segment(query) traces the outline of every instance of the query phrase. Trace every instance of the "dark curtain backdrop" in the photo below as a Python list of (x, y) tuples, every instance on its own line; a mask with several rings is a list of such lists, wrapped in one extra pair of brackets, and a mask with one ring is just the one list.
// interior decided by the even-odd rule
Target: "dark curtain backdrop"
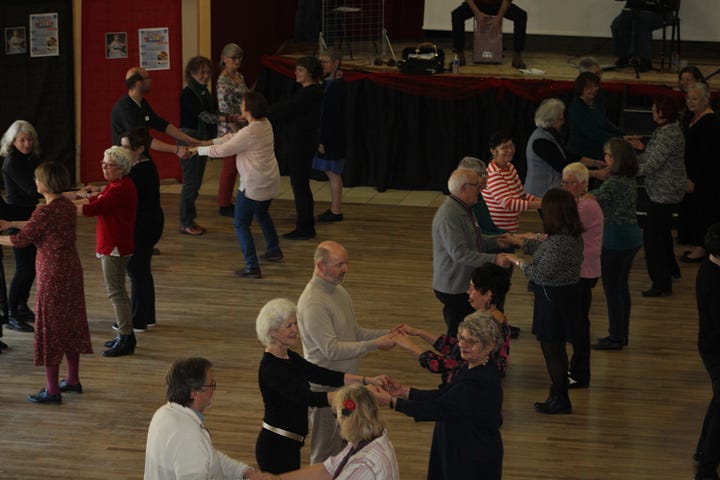
[[(258, 2), (239, 2), (235, 0), (212, 0), (211, 23), (212, 33), (211, 41), (213, 62), (219, 62), (221, 49), (228, 43), (235, 42), (243, 48), (245, 56), (241, 70), (249, 86), (253, 85), (262, 69), (261, 56), (274, 54), (285, 41), (293, 38), (296, 0), (265, 0)], [(385, 0), (385, 21), (391, 43), (394, 39), (420, 39), (423, 35), (422, 26), (424, 7), (424, 0)]]
[[(526, 174), (525, 146), (534, 128), (535, 109), (544, 98), (557, 97), (568, 103), (572, 87), (572, 82), (528, 79), (515, 80), (461, 76), (410, 76), (397, 73), (376, 73), (345, 71), (345, 78), (347, 83), (346, 122), (348, 146), (344, 181), (347, 186), (373, 186), (382, 191), (387, 188), (445, 190), (448, 176), (463, 156), (470, 155), (487, 161), (490, 155), (488, 142), (492, 133), (500, 129), (509, 133), (518, 146), (514, 164), (523, 180)], [(297, 87), (292, 76), (294, 64), (291, 60), (278, 57), (263, 58), (264, 67), (258, 80), (257, 89), (267, 96), (271, 104), (292, 95)], [(603, 83), (607, 96), (608, 117), (617, 124), (624, 106), (630, 101), (651, 98), (660, 93), (672, 93), (671, 89), (664, 87), (615, 83)], [(277, 152), (282, 172), (286, 172), (286, 158), (282, 143), (283, 131), (276, 134), (278, 141)]]
[[(73, 29), (71, 0), (3, 0), (0, 4), (0, 31), (3, 35), (0, 51), (0, 135), (16, 120), (25, 120), (31, 123), (38, 132), (42, 161), (54, 160), (64, 163), (74, 176), (75, 164), (74, 94), (72, 37)], [(30, 35), (29, 14), (55, 13), (59, 14), (59, 56), (30, 58)], [(26, 53), (10, 55), (6, 54), (7, 37), (5, 28), (26, 27)]]

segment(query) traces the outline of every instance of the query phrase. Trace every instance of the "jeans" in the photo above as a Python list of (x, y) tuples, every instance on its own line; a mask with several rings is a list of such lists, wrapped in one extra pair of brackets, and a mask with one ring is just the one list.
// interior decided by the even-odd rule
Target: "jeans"
[(634, 55), (644, 59), (651, 59), (651, 53), (652, 31), (662, 27), (663, 23), (663, 17), (658, 13), (647, 11), (623, 11), (614, 19), (611, 25), (611, 30), (614, 44), (613, 49), (615, 56), (619, 58), (628, 58)]
[(248, 268), (258, 268), (259, 264), (254, 241), (250, 227), (254, 216), (263, 233), (266, 244), (266, 251), (269, 253), (275, 253), (280, 251), (278, 235), (273, 222), (269, 214), (269, 208), (272, 200), (260, 201), (256, 201), (246, 197), (243, 191), (238, 191), (235, 207), (235, 227), (236, 233), (240, 242), (242, 252)]
[[(513, 36), (513, 48), (514, 52), (521, 52), (525, 49), (525, 44), (527, 20), (527, 13), (512, 2), (503, 17), (513, 22), (514, 27)], [(467, 3), (463, 2), (459, 7), (452, 11), (451, 18), (454, 47), (456, 51), (461, 52), (465, 50), (465, 21), (475, 15)], [(500, 7), (500, 3), (495, 5), (489, 4), (478, 3), (475, 4), (482, 12), (488, 15), (496, 15)]]
[(465, 317), (475, 311), (469, 302), (468, 293), (452, 294), (445, 293), (435, 290), (435, 295), (443, 304), (443, 314), (447, 329), (447, 336), (457, 337), (458, 325), (463, 321)]
[(623, 342), (629, 337), (629, 322), (631, 307), (631, 298), (629, 288), (629, 276), (633, 260), (640, 247), (635, 247), (630, 249), (618, 250), (602, 248), (601, 257), (602, 281), (607, 303), (609, 329), (609, 335), (612, 340)]
[(193, 155), (192, 157), (185, 159), (180, 159), (183, 178), (183, 184), (179, 201), (180, 225), (184, 227), (192, 227), (197, 215), (195, 203), (201, 187), (207, 160), (206, 156)]
[(151, 269), (153, 247), (141, 246), (136, 244), (134, 253), (127, 265), (127, 272), (131, 282), (131, 295), (132, 323), (134, 328), (144, 329), (149, 325), (156, 324), (154, 281)]
[(133, 331), (131, 306), (125, 285), (125, 281), (127, 266), (131, 256), (115, 256), (103, 255), (100, 259), (107, 293), (115, 312), (116, 320), (119, 328), (118, 333), (122, 335), (131, 335)]

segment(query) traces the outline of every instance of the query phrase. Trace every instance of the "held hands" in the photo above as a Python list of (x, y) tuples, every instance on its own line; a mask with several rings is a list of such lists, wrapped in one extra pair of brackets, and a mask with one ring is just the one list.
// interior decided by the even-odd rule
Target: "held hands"
[(515, 243), (513, 238), (513, 234), (509, 233), (503, 233), (496, 238), (496, 240), (499, 246), (503, 248), (507, 248), (511, 247), (516, 244)]
[(368, 386), (368, 387), (375, 397), (378, 402), (378, 404), (382, 407), (388, 406), (392, 397), (392, 396), (387, 390), (374, 386)]
[(500, 253), (496, 255), (495, 264), (501, 267), (505, 268), (509, 268), (514, 263), (510, 258), (511, 256), (514, 257), (514, 255), (504, 253)]
[(610, 175), (610, 169), (607, 167), (595, 171), (595, 178), (603, 180), (606, 180)]
[(382, 336), (375, 339), (375, 343), (378, 349), (385, 351), (392, 349), (396, 345), (392, 332)]
[(630, 143), (635, 150), (641, 151), (645, 149), (645, 146), (641, 140), (641, 137), (637, 135), (627, 135), (623, 138)]

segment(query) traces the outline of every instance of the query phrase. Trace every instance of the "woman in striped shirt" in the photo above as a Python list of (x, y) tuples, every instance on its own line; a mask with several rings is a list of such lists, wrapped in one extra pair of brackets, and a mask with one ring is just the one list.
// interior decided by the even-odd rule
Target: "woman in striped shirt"
[(481, 191), (493, 221), (497, 226), (511, 232), (517, 231), (519, 226), (519, 218), (520, 212), (531, 209), (540, 209), (541, 199), (526, 192), (515, 168), (511, 163), (515, 153), (515, 146), (511, 138), (503, 133), (496, 133), (491, 137), (490, 150), (492, 154), (492, 158), (488, 166), (488, 175), (486, 188)]

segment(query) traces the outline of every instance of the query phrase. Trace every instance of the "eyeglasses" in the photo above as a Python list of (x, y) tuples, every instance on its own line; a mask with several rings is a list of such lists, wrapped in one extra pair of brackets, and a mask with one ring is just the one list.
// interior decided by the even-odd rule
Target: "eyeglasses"
[(104, 162), (103, 163), (102, 161), (101, 166), (103, 169), (107, 168), (111, 168), (118, 167), (118, 165), (114, 163)]
[(468, 182), (463, 184), (463, 186), (465, 186), (469, 185), (473, 186), (478, 189), (482, 188), (480, 183), (475, 183)]
[(217, 384), (214, 380), (211, 384), (204, 385), (202, 386), (202, 390), (206, 389), (204, 388), (209, 388), (213, 391), (215, 391), (217, 386)]
[(242, 60), (243, 58), (244, 57), (239, 55), (235, 55), (233, 56), (229, 56), (227, 57), (233, 60)]
[(464, 342), (467, 346), (471, 347), (475, 346), (478, 342), (477, 340), (471, 337), (466, 337), (462, 335), (458, 335), (457, 337), (458, 343)]
[(292, 326), (297, 326), (297, 322), (287, 322), (280, 324), (280, 328), (288, 329), (294, 327)]
[(561, 185), (564, 187), (574, 185), (580, 183), (576, 180), (567, 180), (563, 179), (562, 181), (561, 179)]

